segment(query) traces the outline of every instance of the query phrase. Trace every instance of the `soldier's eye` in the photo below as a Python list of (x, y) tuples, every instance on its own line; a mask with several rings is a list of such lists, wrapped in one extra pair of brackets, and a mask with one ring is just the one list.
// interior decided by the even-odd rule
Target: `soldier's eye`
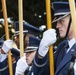
[(59, 22), (61, 25), (64, 21), (65, 20), (59, 20)]

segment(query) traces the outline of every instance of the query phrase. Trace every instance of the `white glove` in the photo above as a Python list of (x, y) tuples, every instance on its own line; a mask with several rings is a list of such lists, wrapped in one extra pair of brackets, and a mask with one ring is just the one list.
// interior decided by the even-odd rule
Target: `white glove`
[(25, 69), (26, 70), (28, 66), (26, 62), (26, 57), (25, 56), (23, 57), (20, 59), (19, 59), (17, 63), (15, 75), (19, 75), (23, 73), (24, 71), (25, 73)]
[(3, 43), (2, 50), (6, 53), (8, 53), (9, 50), (13, 48), (12, 47), (13, 41), (11, 40), (7, 40)]
[(48, 30), (43, 33), (43, 37), (40, 43), (38, 52), (40, 56), (41, 55), (43, 57), (46, 55), (49, 49), (49, 46), (55, 43), (57, 39), (56, 36), (56, 30), (54, 29), (50, 29)]
[(74, 75), (76, 75), (76, 60), (75, 58), (74, 70)]

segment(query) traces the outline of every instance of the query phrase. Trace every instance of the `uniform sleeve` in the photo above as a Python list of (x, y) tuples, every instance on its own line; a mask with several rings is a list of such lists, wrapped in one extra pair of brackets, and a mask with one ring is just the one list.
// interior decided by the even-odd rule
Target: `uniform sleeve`
[(8, 66), (7, 62), (7, 58), (2, 62), (0, 62), (0, 72), (3, 72), (7, 70)]
[(47, 59), (47, 55), (41, 59), (39, 58), (38, 57), (38, 52), (37, 52), (34, 60), (34, 64), (38, 67), (44, 67), (46, 65), (47, 61), (48, 57)]
[(47, 54), (44, 58), (43, 56), (43, 59), (39, 59), (38, 57), (38, 53), (37, 51), (35, 58), (33, 62), (33, 65), (31, 71), (27, 74), (29, 75), (33, 75), (31, 74), (36, 75), (49, 75), (49, 64), (47, 58)]

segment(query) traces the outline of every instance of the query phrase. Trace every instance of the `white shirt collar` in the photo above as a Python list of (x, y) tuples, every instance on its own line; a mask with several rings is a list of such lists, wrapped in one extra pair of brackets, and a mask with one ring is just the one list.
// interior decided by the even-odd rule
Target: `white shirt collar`
[(75, 38), (71, 39), (69, 42), (68, 40), (69, 48), (71, 48), (75, 43)]

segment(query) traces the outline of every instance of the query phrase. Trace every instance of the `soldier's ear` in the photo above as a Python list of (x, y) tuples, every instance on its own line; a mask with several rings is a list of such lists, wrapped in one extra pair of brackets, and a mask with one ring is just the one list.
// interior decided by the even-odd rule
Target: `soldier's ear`
[(16, 62), (16, 58), (12, 56), (12, 64), (15, 60)]

